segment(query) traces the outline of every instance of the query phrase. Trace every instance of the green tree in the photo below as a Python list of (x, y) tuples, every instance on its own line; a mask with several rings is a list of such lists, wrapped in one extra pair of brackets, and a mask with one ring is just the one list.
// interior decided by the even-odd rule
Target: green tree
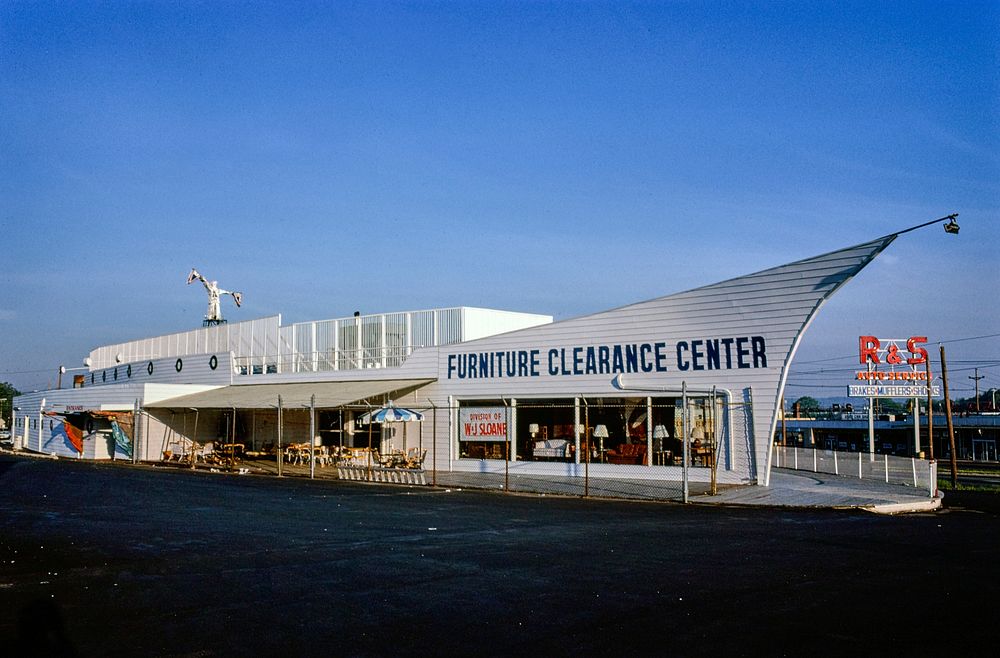
[(798, 404), (800, 411), (814, 412), (820, 410), (820, 404), (815, 398), (808, 396), (803, 396), (796, 400), (794, 404)]
[(0, 383), (0, 417), (7, 428), (10, 428), (12, 408), (13, 404), (13, 397), (22, 394), (14, 386), (6, 382)]
[(892, 414), (902, 414), (906, 412), (906, 407), (904, 403), (901, 403), (895, 399), (883, 398), (878, 401), (878, 407), (881, 413)]

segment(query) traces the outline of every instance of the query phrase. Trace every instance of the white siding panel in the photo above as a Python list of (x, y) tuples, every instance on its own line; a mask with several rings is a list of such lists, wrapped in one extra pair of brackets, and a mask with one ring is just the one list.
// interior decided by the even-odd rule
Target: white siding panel
[(472, 307), (463, 307), (463, 342), (551, 323), (553, 319), (552, 316), (502, 311)]
[(84, 388), (104, 387), (128, 383), (142, 384), (155, 382), (177, 384), (222, 385), (230, 383), (234, 376), (234, 365), (231, 353), (209, 353), (183, 356), (174, 356), (94, 370), (86, 376)]
[(92, 370), (111, 368), (129, 363), (144, 362), (155, 359), (201, 354), (233, 351), (239, 356), (250, 356), (277, 352), (280, 315), (235, 323), (229, 323), (196, 329), (188, 331), (100, 347), (90, 352)]
[[(791, 357), (804, 329), (824, 301), (894, 240), (895, 235), (875, 241), (689, 291), (586, 316), (439, 349), (438, 384), (429, 388), (427, 394), (463, 398), (601, 396), (626, 396), (611, 385), (612, 374), (550, 375), (547, 362), (549, 350), (595, 347), (600, 345), (665, 344), (665, 371), (627, 374), (627, 385), (644, 388), (680, 390), (682, 384), (701, 389), (716, 387), (730, 391), (734, 403), (753, 403), (753, 409), (740, 407), (733, 419), (734, 467), (737, 476), (749, 479), (762, 478), (776, 415), (776, 402), (781, 394)], [(708, 370), (681, 370), (679, 344), (700, 340), (760, 336), (766, 340), (767, 367)], [(458, 379), (449, 371), (449, 356), (511, 350), (537, 350), (541, 363), (537, 376)]]

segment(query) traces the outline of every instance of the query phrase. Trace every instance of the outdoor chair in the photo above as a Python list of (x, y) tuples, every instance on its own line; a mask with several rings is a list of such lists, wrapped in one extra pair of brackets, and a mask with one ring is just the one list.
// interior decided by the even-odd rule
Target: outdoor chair
[(202, 461), (208, 461), (209, 457), (213, 456), (214, 452), (214, 446), (213, 442), (208, 442), (203, 445), (196, 444), (194, 449), (196, 461), (200, 459)]
[(408, 450), (406, 461), (405, 468), (417, 469), (421, 468), (426, 457), (427, 451), (426, 449), (421, 450), (418, 448)]

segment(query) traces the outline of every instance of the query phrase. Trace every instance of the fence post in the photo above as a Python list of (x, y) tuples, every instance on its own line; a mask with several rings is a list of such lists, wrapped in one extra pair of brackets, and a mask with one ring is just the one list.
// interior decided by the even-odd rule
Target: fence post
[(282, 396), (278, 394), (277, 423), (277, 476), (282, 477), (283, 456), (282, 439), (283, 407)]
[(911, 457), (911, 463), (913, 479), (913, 487), (917, 487), (918, 483), (917, 479), (916, 466), (916, 458)]
[(838, 452), (837, 450), (833, 450), (834, 460), (834, 468), (835, 466), (834, 473), (835, 475), (839, 475), (839, 469)]
[(310, 401), (310, 434), (309, 438), (310, 452), (310, 479), (315, 479), (315, 474), (316, 459), (315, 450), (316, 426), (315, 399), (315, 395), (312, 395)]
[(510, 413), (510, 409), (505, 398), (501, 396), (501, 400), (504, 405), (505, 421), (504, 425), (505, 433), (504, 478), (504, 491), (509, 493), (509, 466), (510, 452), (509, 448), (511, 440)]
[[(589, 473), (590, 453), (592, 441), (591, 432), (589, 422), (589, 404), (585, 397), (580, 396), (584, 403), (585, 416), (584, 425), (584, 443), (581, 443), (581, 450), (583, 451), (584, 463), (584, 498), (589, 497)], [(651, 463), (652, 452), (647, 450), (647, 455)], [(650, 416), (647, 403), (647, 425), (650, 419)], [(647, 440), (651, 441), (651, 435), (647, 432)], [(581, 452), (577, 453), (579, 459)]]
[[(139, 450), (141, 423), (139, 399), (137, 397), (134, 402), (133, 413), (133, 448), (132, 463), (135, 464), (139, 462)], [(42, 452), (41, 437), (41, 425), (43, 416), (40, 412), (39, 417), (39, 444), (38, 451)], [(44, 407), (45, 400), (43, 399), (41, 407)]]
[(436, 476), (437, 472), (437, 442), (436, 435), (437, 423), (436, 418), (437, 408), (433, 401), (430, 401), (432, 408), (432, 486), (437, 486)]
[(814, 443), (813, 450), (813, 471), (814, 473), (818, 472), (818, 451)]
[(887, 453), (882, 456), (884, 456), (885, 472), (885, 482), (887, 483), (889, 482), (888, 461), (888, 455)]
[[(858, 475), (859, 479), (863, 479), (862, 470), (862, 465), (861, 454), (862, 453), (858, 452)], [(873, 452), (872, 455), (873, 457)]]
[(683, 503), (689, 503), (689, 463), (690, 459), (689, 444), (689, 427), (688, 404), (686, 381), (682, 381), (682, 404), (683, 408), (682, 413), (682, 460)]
[(798, 452), (797, 447), (793, 447), (793, 448), (794, 470), (798, 470)]

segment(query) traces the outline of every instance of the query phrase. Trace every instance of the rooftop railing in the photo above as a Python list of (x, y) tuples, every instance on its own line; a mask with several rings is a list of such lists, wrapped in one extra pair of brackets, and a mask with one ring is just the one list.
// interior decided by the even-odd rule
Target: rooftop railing
[(248, 376), (267, 374), (290, 373), (304, 373), (393, 368), (401, 367), (415, 348), (410, 346), (379, 348), (357, 348), (299, 353), (236, 357), (234, 361), (235, 374)]

